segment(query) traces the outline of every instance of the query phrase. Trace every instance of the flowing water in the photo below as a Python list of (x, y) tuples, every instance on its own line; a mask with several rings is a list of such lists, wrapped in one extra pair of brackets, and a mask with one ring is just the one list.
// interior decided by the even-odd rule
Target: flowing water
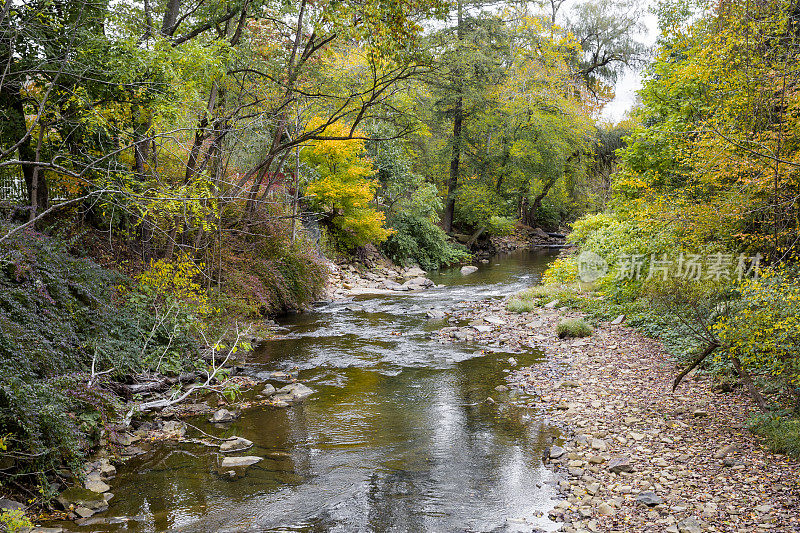
[[(218, 437), (238, 435), (254, 441), (254, 447), (237, 455), (258, 455), (266, 458), (235, 480), (218, 473), (216, 449), (185, 443), (161, 443), (123, 465), (111, 485), (115, 496), (100, 523), (81, 530), (154, 531), (441, 532), (535, 531), (556, 529), (546, 516), (554, 493), (551, 474), (542, 465), (541, 456), (551, 430), (536, 419), (536, 413), (520, 405), (526, 398), (497, 393), (493, 387), (504, 383), (510, 355), (492, 347), (456, 343), (444, 345), (429, 338), (431, 332), (449, 324), (425, 319), (427, 309), (452, 309), (466, 301), (505, 296), (537, 282), (541, 272), (553, 256), (545, 252), (525, 252), (495, 258), (476, 273), (462, 278), (456, 268), (430, 276), (441, 287), (417, 293), (360, 298), (357, 302), (335, 302), (281, 321), (289, 331), (286, 339), (267, 342), (249, 359), (257, 370), (299, 370), (299, 380), (318, 391), (305, 402), (286, 409), (254, 408), (226, 427), (214, 426), (202, 420), (190, 421), (201, 429)], [(535, 351), (513, 355), (521, 365), (535, 364), (542, 355)], [(489, 395), (498, 399), (497, 405), (485, 402)]]

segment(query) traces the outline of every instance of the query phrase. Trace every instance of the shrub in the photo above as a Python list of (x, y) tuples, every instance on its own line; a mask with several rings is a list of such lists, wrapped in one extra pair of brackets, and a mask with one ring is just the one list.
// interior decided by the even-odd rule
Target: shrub
[(763, 270), (760, 278), (744, 280), (739, 287), (741, 298), (732, 304), (732, 312), (720, 317), (714, 328), (731, 355), (739, 358), (743, 366), (754, 372), (765, 374), (784, 385), (794, 396), (796, 404), (800, 410), (800, 393), (796, 392), (800, 386), (800, 340), (797, 335), (800, 330), (800, 285), (794, 273), (785, 268), (776, 267)]
[(24, 531), (28, 531), (34, 527), (33, 523), (27, 518), (22, 510), (4, 510), (0, 512), (0, 531), (7, 533), (20, 533)]
[(502, 236), (509, 235), (514, 232), (515, 221), (511, 218), (493, 215), (489, 219), (486, 225), (489, 235), (494, 236)]
[(591, 336), (593, 333), (593, 329), (583, 318), (578, 318), (576, 319), (565, 319), (560, 321), (557, 326), (556, 331), (559, 338), (575, 338)]
[[(312, 300), (322, 291), (328, 276), (328, 271), (322, 258), (311, 243), (300, 234), (293, 244), (290, 239), (289, 223), (279, 217), (280, 213), (261, 213), (259, 223), (250, 232), (232, 233), (223, 240), (221, 280), (219, 290), (212, 295), (214, 302), (251, 318), (277, 314), (300, 308)], [(234, 221), (241, 215), (232, 207), (226, 216)]]
[(423, 269), (432, 270), (469, 259), (470, 255), (467, 251), (448, 242), (446, 234), (428, 219), (408, 213), (397, 213), (390, 218), (390, 225), (395, 232), (382, 244), (381, 249), (391, 260), (398, 264), (404, 264), (410, 260), (417, 262)]
[(542, 284), (544, 285), (577, 283), (578, 279), (578, 265), (573, 256), (566, 257), (558, 257), (551, 263), (542, 275)]
[(512, 298), (507, 302), (506, 307), (509, 312), (518, 313), (523, 313), (530, 312), (537, 307), (536, 303), (531, 300), (524, 300), (517, 298)]

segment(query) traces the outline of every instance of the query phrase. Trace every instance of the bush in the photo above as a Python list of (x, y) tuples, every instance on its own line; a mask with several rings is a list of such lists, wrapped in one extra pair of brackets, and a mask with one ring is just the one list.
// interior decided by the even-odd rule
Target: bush
[(490, 236), (504, 236), (513, 233), (515, 226), (515, 219), (493, 215), (489, 219), (487, 223), (487, 230)]
[(557, 326), (556, 331), (559, 338), (575, 338), (591, 336), (593, 333), (593, 329), (582, 317), (577, 319), (565, 319), (560, 321)]
[(0, 512), (0, 531), (7, 533), (20, 533), (24, 531), (27, 531), (34, 527), (33, 523), (27, 518), (22, 510), (4, 510)]
[(714, 327), (731, 355), (738, 357), (744, 367), (753, 372), (767, 375), (784, 386), (795, 398), (796, 406), (800, 410), (800, 393), (796, 392), (800, 386), (800, 340), (797, 335), (800, 330), (800, 286), (795, 273), (785, 268), (776, 267), (762, 270), (761, 277), (744, 280), (738, 287), (741, 297), (730, 305), (732, 312), (720, 317)]
[(764, 438), (768, 447), (775, 452), (790, 455), (796, 458), (800, 458), (800, 419), (789, 417), (787, 413), (770, 413), (755, 416), (748, 421), (747, 426), (750, 431)]
[(550, 264), (542, 276), (542, 285), (563, 284), (569, 284), (578, 282), (578, 265), (573, 256), (566, 257), (558, 257)]
[(426, 270), (433, 270), (469, 259), (470, 255), (467, 251), (448, 242), (446, 234), (437, 226), (428, 219), (408, 213), (397, 213), (390, 218), (390, 227), (395, 231), (381, 246), (382, 251), (393, 261), (398, 264), (405, 264), (410, 260), (415, 262)]
[(507, 302), (506, 307), (509, 312), (518, 313), (523, 313), (530, 312), (538, 306), (534, 301), (530, 300), (525, 300), (517, 298), (512, 298)]
[[(242, 316), (253, 318), (283, 313), (293, 309), (301, 308), (319, 295), (323, 289), (329, 273), (322, 257), (317, 252), (313, 245), (300, 236), (292, 244), (288, 224), (274, 213), (263, 213), (256, 230), (228, 235), (223, 242), (221, 284), (219, 292), (215, 290), (212, 296), (214, 302)], [(234, 221), (240, 216), (235, 207), (225, 215)]]

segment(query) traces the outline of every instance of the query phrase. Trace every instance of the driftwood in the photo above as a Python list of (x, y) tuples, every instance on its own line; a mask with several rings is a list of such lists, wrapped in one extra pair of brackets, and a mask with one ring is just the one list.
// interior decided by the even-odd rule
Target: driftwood
[[(762, 412), (768, 412), (769, 408), (766, 401), (753, 382), (751, 377), (747, 371), (742, 367), (738, 357), (729, 357), (737, 373), (747, 389), (751, 397)], [(698, 355), (687, 368), (686, 368), (674, 379), (672, 390), (674, 392), (681, 381), (685, 376), (704, 361), (720, 344), (715, 340), (710, 342), (703, 352)]]
[(186, 372), (174, 377), (160, 376), (155, 379), (127, 385), (123, 383), (123, 387), (129, 391), (131, 395), (153, 392), (160, 392), (166, 390), (175, 384), (193, 382), (200, 378), (198, 372)]
[(735, 369), (745, 385), (751, 397), (762, 412), (768, 412), (769, 408), (764, 398), (758, 390), (747, 371), (741, 367), (741, 363), (737, 357), (732, 357), (731, 360)]
[(691, 364), (678, 375), (673, 382), (672, 391), (674, 392), (684, 377), (703, 362), (714, 350), (720, 346), (717, 341), (711, 341), (707, 347), (693, 360)]

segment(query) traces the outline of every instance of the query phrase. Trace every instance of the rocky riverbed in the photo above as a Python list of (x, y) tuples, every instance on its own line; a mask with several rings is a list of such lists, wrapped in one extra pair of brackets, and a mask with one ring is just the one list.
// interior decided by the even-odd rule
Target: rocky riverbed
[[(558, 485), (562, 499), (554, 503), (550, 518), (564, 523), (563, 532), (662, 532), (673, 533), (718, 532), (799, 531), (800, 462), (763, 450), (756, 437), (743, 428), (743, 423), (753, 412), (750, 401), (741, 388), (725, 394), (712, 391), (712, 379), (694, 372), (673, 394), (670, 387), (678, 368), (675, 361), (654, 341), (621, 324), (600, 324), (591, 338), (560, 340), (554, 332), (558, 320), (581, 315), (556, 306), (521, 314), (508, 314), (500, 301), (465, 303), (450, 313), (462, 326), (445, 327), (435, 334), (441, 342), (470, 341), (508, 351), (536, 347), (546, 352), (547, 362), (528, 368), (510, 368), (507, 386), (533, 395), (536, 401), (529, 403), (562, 430), (562, 439), (555, 441), (543, 459), (561, 476)], [(501, 402), (505, 386), (501, 385), (493, 401)]]

